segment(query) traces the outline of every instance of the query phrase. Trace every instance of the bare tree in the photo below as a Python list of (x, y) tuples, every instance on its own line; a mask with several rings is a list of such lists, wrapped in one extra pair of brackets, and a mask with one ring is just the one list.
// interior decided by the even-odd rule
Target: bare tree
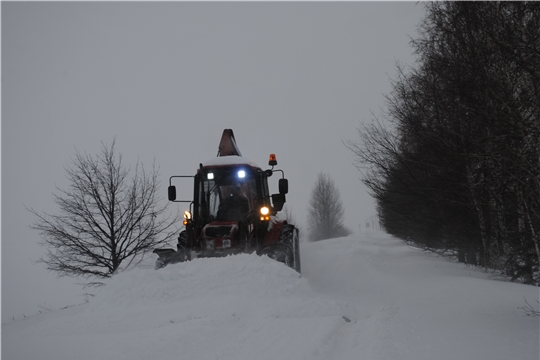
[(173, 227), (176, 222), (176, 216), (163, 216), (167, 205), (161, 206), (157, 193), (159, 189), (158, 172), (154, 162), (150, 173), (137, 161), (132, 176), (131, 169), (123, 166), (121, 154), (115, 155), (115, 140), (109, 147), (102, 143), (102, 152), (95, 157), (77, 151), (71, 166), (65, 169), (70, 183), (68, 190), (57, 189), (59, 194), (54, 194), (54, 200), (60, 210), (60, 215), (51, 215), (30, 210), (36, 217), (31, 227), (39, 232), (42, 238), (39, 244), (47, 248), (47, 254), (39, 260), (49, 269), (62, 276), (90, 278), (108, 278), (121, 267), (125, 268), (140, 261), (147, 252), (171, 239), (174, 235)]
[(343, 224), (344, 212), (339, 192), (332, 178), (327, 174), (319, 173), (314, 187), (311, 193), (308, 212), (309, 216), (308, 222), (310, 237), (310, 241), (315, 241), (345, 236), (351, 233)]

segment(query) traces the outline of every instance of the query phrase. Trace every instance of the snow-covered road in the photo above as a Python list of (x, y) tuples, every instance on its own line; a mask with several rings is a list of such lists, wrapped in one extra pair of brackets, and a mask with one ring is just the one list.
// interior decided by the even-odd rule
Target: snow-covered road
[(539, 319), (528, 317), (518, 308), (525, 305), (524, 298), (534, 305), (539, 297), (538, 288), (492, 280), (482, 273), (411, 248), (384, 233), (363, 233), (344, 238), (301, 244), (303, 276), (274, 261), (254, 255), (242, 255), (220, 259), (200, 259), (155, 271), (146, 267), (120, 273), (97, 291), (89, 303), (43, 314), (2, 325), (2, 359), (79, 360), (102, 359), (360, 359), (366, 360), (387, 359), (419, 360), (424, 359), (525, 359), (537, 360), (539, 356)]

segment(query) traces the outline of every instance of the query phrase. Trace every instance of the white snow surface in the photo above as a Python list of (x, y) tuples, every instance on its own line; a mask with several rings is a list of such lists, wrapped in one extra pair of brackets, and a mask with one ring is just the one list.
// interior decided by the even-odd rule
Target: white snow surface
[(256, 168), (260, 168), (256, 163), (248, 158), (243, 157), (234, 155), (228, 156), (219, 156), (208, 160), (202, 163), (204, 167), (209, 166), (217, 166), (238, 165), (248, 165)]
[(2, 360), (135, 359), (270, 359), (389, 359), (411, 360), (434, 359), (539, 360), (539, 318), (528, 317), (520, 307), (536, 303), (540, 293), (536, 287), (493, 280), (484, 273), (412, 248), (384, 233), (362, 233), (343, 238), (301, 244), (302, 275), (268, 258), (247, 254), (218, 259), (199, 259), (166, 267), (156, 271), (149, 265), (120, 273), (94, 291), (95, 295), (88, 303), (52, 311), (2, 325)]

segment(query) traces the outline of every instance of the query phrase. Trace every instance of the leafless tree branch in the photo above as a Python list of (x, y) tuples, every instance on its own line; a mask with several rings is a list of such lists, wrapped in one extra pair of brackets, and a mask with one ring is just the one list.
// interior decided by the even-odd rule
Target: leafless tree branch
[(41, 245), (47, 249), (46, 255), (39, 260), (46, 265), (47, 269), (55, 272), (62, 276), (89, 278), (108, 278), (117, 271), (137, 263), (148, 252), (168, 241), (174, 236), (178, 215), (166, 215), (167, 205), (160, 205), (158, 171), (154, 160), (151, 171), (147, 172), (138, 160), (133, 172), (122, 164), (122, 156), (115, 153), (115, 141), (109, 146), (102, 143), (101, 153), (94, 157), (76, 151), (71, 166), (65, 169), (70, 184), (67, 189), (57, 189), (58, 194), (54, 194), (54, 201), (59, 209), (59, 214), (55, 215), (29, 210), (35, 217), (35, 222), (30, 226), (41, 234)]

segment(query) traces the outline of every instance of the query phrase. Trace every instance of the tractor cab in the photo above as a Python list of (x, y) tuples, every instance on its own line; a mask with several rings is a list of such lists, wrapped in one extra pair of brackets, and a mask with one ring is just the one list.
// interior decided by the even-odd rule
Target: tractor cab
[(195, 199), (193, 203), (193, 214), (188, 213), (189, 223), (193, 226), (194, 234), (194, 242), (192, 246), (199, 250), (198, 257), (219, 256), (241, 252), (251, 249), (254, 251), (261, 246), (272, 216), (282, 209), (285, 199), (286, 186), (282, 184), (287, 179), (280, 179), (282, 194), (275, 194), (270, 197), (267, 178), (273, 174), (272, 170), (264, 171), (248, 159), (234, 155), (215, 158), (201, 164), (195, 178)]
[(266, 177), (260, 168), (243, 158), (234, 156), (220, 158), (221, 163), (228, 160), (234, 163), (226, 165), (204, 164), (197, 175), (201, 179), (198, 194), (198, 214), (204, 223), (216, 221), (247, 221), (252, 219), (263, 206), (269, 208), (268, 187)]

